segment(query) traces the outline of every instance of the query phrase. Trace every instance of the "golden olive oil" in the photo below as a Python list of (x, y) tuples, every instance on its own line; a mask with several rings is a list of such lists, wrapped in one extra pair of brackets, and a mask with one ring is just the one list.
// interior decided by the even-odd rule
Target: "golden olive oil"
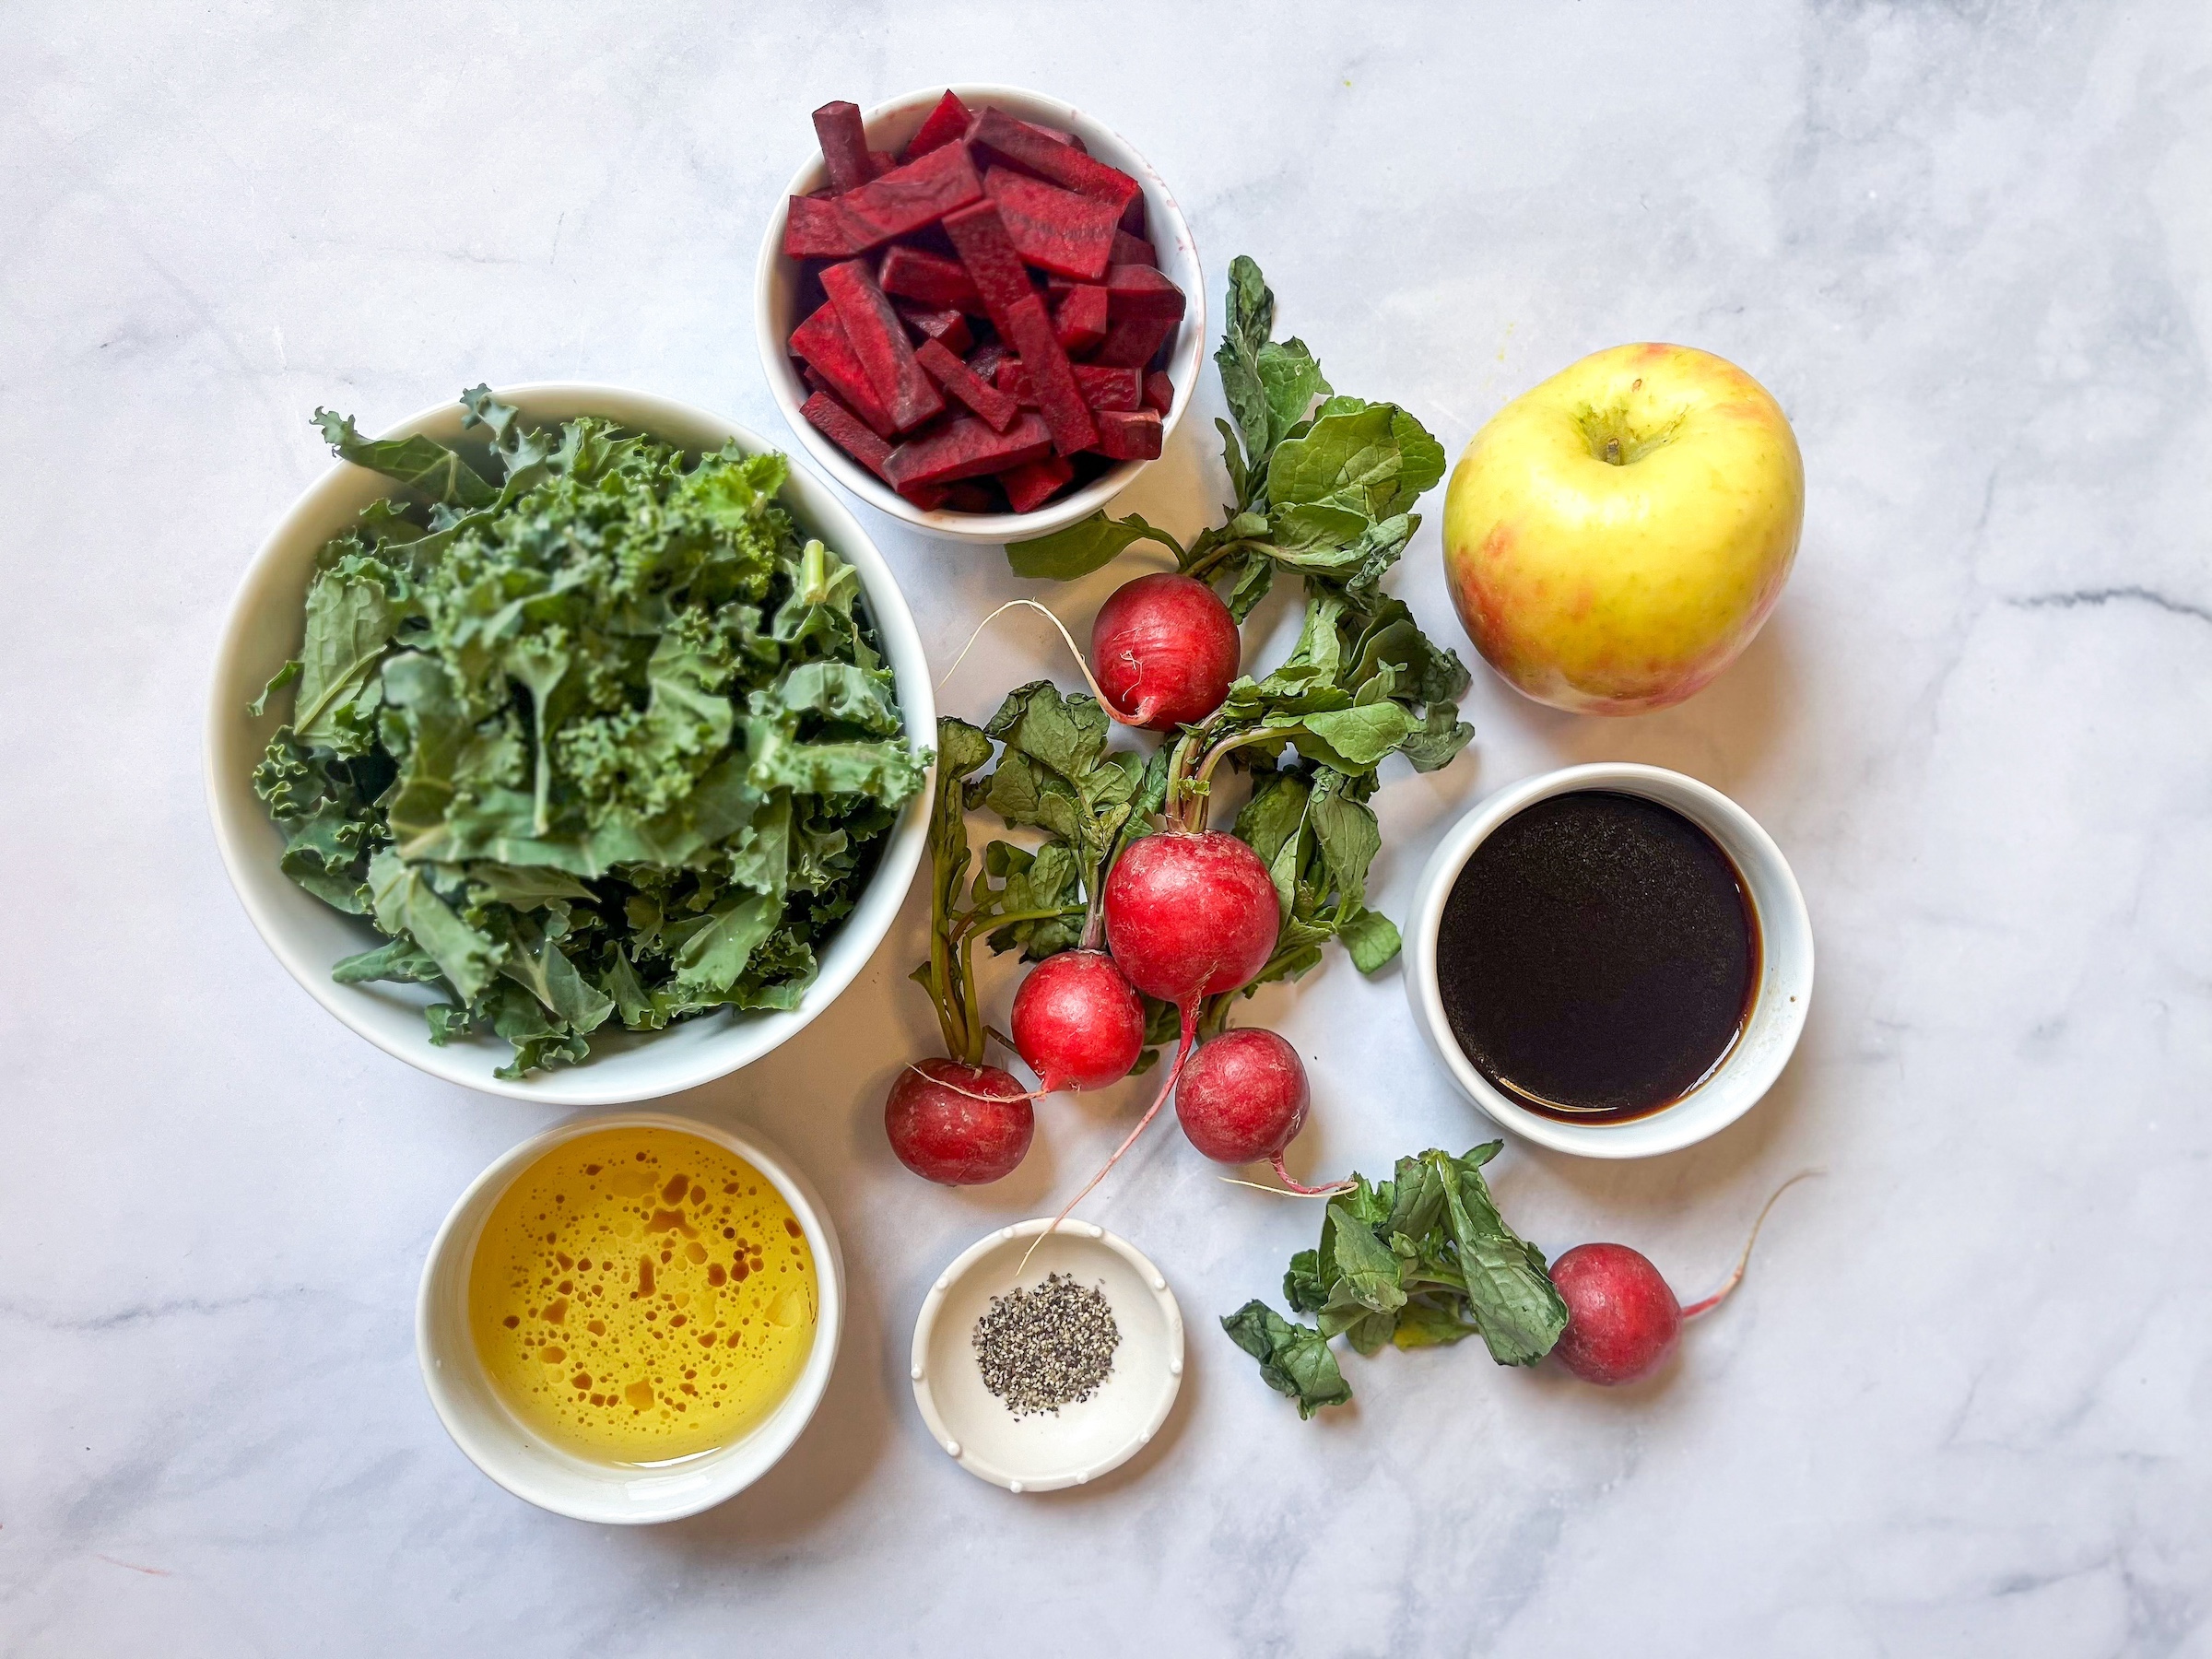
[(776, 1406), (803, 1369), (815, 1339), (818, 1300), (815, 1262), (801, 1226), (775, 1186), (742, 1158), (696, 1135), (643, 1125), (602, 1131), (559, 1145), (522, 1172), (495, 1206), (477, 1245), (470, 1269), (469, 1317), (476, 1347), (499, 1394), (524, 1424), (550, 1442), (581, 1456), (634, 1464), (656, 1464), (709, 1451), (735, 1441)]

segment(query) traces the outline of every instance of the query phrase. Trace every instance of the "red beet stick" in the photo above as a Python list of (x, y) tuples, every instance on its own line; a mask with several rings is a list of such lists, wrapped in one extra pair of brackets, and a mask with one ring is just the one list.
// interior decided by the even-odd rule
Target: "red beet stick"
[(930, 433), (905, 442), (893, 451), (885, 463), (887, 475), (901, 492), (921, 486), (949, 483), (959, 479), (1002, 472), (1051, 453), (1052, 433), (1039, 415), (1024, 412), (1006, 433), (996, 433), (980, 418), (959, 416)]
[(1182, 290), (1158, 269), (1147, 265), (1117, 265), (1109, 266), (1105, 276), (1112, 317), (1148, 317), (1180, 321), (1187, 306)]
[(885, 291), (935, 308), (956, 309), (978, 315), (983, 309), (972, 278), (959, 261), (903, 245), (895, 245), (884, 252), (877, 279)]
[(1077, 363), (1072, 368), (1077, 384), (1089, 406), (1095, 410), (1133, 412), (1142, 406), (1142, 372), (1135, 368), (1100, 367), (1090, 363)]
[(1104, 287), (1077, 283), (1059, 302), (1053, 313), (1055, 334), (1070, 359), (1086, 357), (1103, 342), (1108, 331), (1109, 296)]
[(876, 176), (858, 105), (839, 100), (826, 104), (814, 111), (812, 119), (832, 187), (839, 192), (853, 190), (871, 182)]
[(982, 183), (964, 146), (945, 146), (829, 200), (796, 196), (790, 201), (782, 252), (789, 257), (850, 257), (926, 227), (982, 196)]
[(916, 359), (947, 395), (959, 401), (999, 432), (1006, 431), (1021, 411), (1018, 400), (980, 379), (962, 360), (936, 340), (927, 340), (917, 348)]
[(972, 119), (971, 113), (957, 95), (948, 89), (908, 143), (903, 159), (910, 160), (961, 139)]
[(1008, 310), (1006, 335), (1019, 354), (1038, 399), (1039, 409), (1050, 430), (1054, 449), (1065, 457), (1098, 446), (1098, 432), (1073, 374), (1072, 366), (1053, 330), (1041, 300), (1030, 293)]
[(957, 356), (967, 353), (974, 343), (966, 317), (958, 310), (930, 310), (917, 305), (899, 304), (895, 308), (909, 330), (925, 340), (935, 340)]
[(1150, 362), (1162, 344), (1173, 335), (1179, 324), (1175, 319), (1151, 316), (1125, 316), (1112, 320), (1106, 340), (1091, 354), (1090, 362), (1100, 366), (1142, 368)]
[(880, 435), (888, 439), (898, 429), (888, 412), (877, 397), (865, 368), (848, 340), (832, 303), (826, 301), (790, 335), (789, 348), (810, 367), (823, 382)]
[(946, 215), (942, 225), (956, 248), (985, 311), (1003, 336), (1012, 339), (1007, 320), (1015, 304), (1023, 299), (1034, 297), (1035, 291), (994, 205), (985, 200)]
[(1112, 202), (1118, 216), (1141, 191), (1136, 180), (1043, 132), (996, 109), (986, 108), (978, 112), (967, 134), (971, 144), (982, 146), (1006, 160), (1054, 184)]
[(1145, 410), (1136, 412), (1101, 412), (1097, 418), (1100, 453), (1114, 460), (1147, 460), (1159, 457), (1162, 444), (1162, 420), (1156, 411)]
[[(1070, 366), (1079, 393), (1090, 409), (1132, 412), (1143, 406), (1143, 371), (1134, 368), (1101, 367), (1089, 363), (1076, 363)], [(1020, 406), (1035, 408), (1040, 404), (1018, 358), (994, 359), (994, 384), (1000, 391), (1015, 398)]]
[(944, 400), (917, 359), (900, 319), (878, 286), (867, 260), (856, 259), (828, 267), (820, 274), (824, 290), (871, 385), (897, 431), (907, 431), (943, 411)]
[(1098, 281), (1108, 268), (1119, 214), (1113, 203), (1035, 180), (1004, 168), (992, 168), (983, 175), (986, 193), (994, 203), (1017, 252), (1025, 262), (1053, 273), (1088, 281)]
[(1158, 266), (1156, 251), (1150, 242), (1117, 229), (1110, 252), (1110, 264)]
[(1059, 455), (1048, 455), (1042, 459), (1008, 469), (998, 475), (1014, 512), (1028, 512), (1043, 504), (1074, 477), (1073, 464)]
[(802, 406), (801, 414), (814, 426), (870, 471), (888, 482), (884, 465), (893, 449), (831, 394), (818, 390)]

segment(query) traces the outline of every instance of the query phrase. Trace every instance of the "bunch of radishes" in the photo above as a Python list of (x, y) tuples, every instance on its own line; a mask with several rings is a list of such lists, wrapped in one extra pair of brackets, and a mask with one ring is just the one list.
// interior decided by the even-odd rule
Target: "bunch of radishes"
[[(1305, 1122), (1310, 1092), (1299, 1055), (1271, 1032), (1220, 1030), (1231, 993), (1308, 970), (1334, 936), (1371, 972), (1400, 947), (1395, 927), (1363, 903), (1366, 871), (1379, 836), (1368, 801), (1382, 759), (1400, 754), (1418, 771), (1447, 765), (1473, 735), (1456, 714), (1468, 673), (1454, 653), (1431, 642), (1380, 582), (1421, 523), (1413, 506), (1443, 478), (1442, 446), (1403, 407), (1336, 394), (1302, 341), (1273, 339), (1275, 299), (1254, 263), (1231, 262), (1223, 343), (1215, 359), (1235, 424), (1218, 423), (1234, 506), (1186, 544), (1137, 518), (1094, 517), (1008, 550), (1018, 573), (1062, 581), (1094, 571), (1140, 540), (1173, 553), (1179, 571), (1141, 576), (1112, 594), (1096, 618), (1085, 673), (1096, 700), (1062, 703), (1049, 687), (1017, 691), (987, 733), (956, 721), (941, 722), (932, 962), (918, 974), (938, 1003), (947, 1057), (907, 1067), (891, 1090), (886, 1123), (894, 1151), (917, 1174), (962, 1185), (1003, 1177), (1027, 1151), (1039, 1094), (1106, 1087), (1133, 1072), (1147, 1049), (1147, 997), (1174, 1008), (1181, 1030), (1157, 1097), (1100, 1177), (1173, 1097), (1187, 1135), (1207, 1156), (1231, 1164), (1269, 1160), (1288, 1187), (1282, 1153)], [(1029, 855), (994, 842), (971, 894), (964, 886), (971, 861), (959, 815), (996, 735), (1008, 740), (1048, 691), (1063, 732), (1084, 720), (1172, 734), (1147, 765), (1058, 775), (1060, 822), (999, 789), (1009, 761), (1003, 757), (988, 788), (1006, 821), (1046, 829), (1057, 872), (1069, 866), (1067, 822), (1076, 825), (1081, 897), (1011, 868)], [(1302, 810), (1288, 841), (1264, 812), (1252, 824), (1269, 853), (1206, 824), (1218, 769), (1244, 768), (1295, 745), (1300, 758), (1267, 783), (1264, 799), (1280, 804), (1295, 772)], [(1304, 582), (1307, 618), (1291, 657), (1263, 681), (1240, 679), (1239, 618), (1266, 592), (1278, 568)], [(1038, 960), (1016, 995), (1006, 1036), (990, 1030), (975, 1008), (973, 943), (1016, 936)], [(984, 1059), (994, 1038), (1036, 1073), (1034, 1089)], [(1006, 867), (1006, 886), (990, 888), (993, 860)]]
[[(1011, 1006), (1009, 1044), (1038, 1079), (1033, 1090), (982, 1058), (987, 1030), (971, 1015), (972, 962), (948, 959), (947, 1059), (919, 1062), (902, 1070), (887, 1102), (886, 1127), (895, 1154), (913, 1172), (951, 1185), (988, 1182), (1011, 1172), (1027, 1150), (1033, 1129), (1031, 1100), (1046, 1093), (1102, 1088), (1129, 1076), (1146, 1046), (1143, 994), (1176, 1006), (1181, 1037), (1152, 1106), (1082, 1194), (1101, 1178), (1172, 1097), (1188, 1138), (1207, 1157), (1234, 1165), (1270, 1159), (1286, 1181), (1281, 1155), (1304, 1124), (1311, 1094), (1303, 1066), (1292, 1046), (1274, 1033), (1245, 1028), (1195, 1042), (1204, 999), (1244, 987), (1267, 965), (1279, 935), (1280, 900), (1267, 868), (1244, 841), (1204, 827), (1206, 794), (1194, 778), (1171, 782), (1158, 830), (1134, 824), (1100, 859), (1083, 944), (1034, 964)], [(1204, 582), (1156, 572), (1124, 584), (1098, 613), (1088, 669), (1102, 707), (1119, 724), (1163, 731), (1196, 725), (1219, 707), (1239, 670), (1240, 633), (1226, 606)], [(946, 816), (960, 811), (959, 782), (982, 758), (941, 759), (938, 807), (943, 845), (955, 845)], [(952, 914), (967, 858), (961, 835), (957, 872), (940, 873), (940, 918)], [(955, 922), (939, 947), (958, 957), (986, 926)], [(995, 912), (983, 919), (992, 929), (1033, 917)]]

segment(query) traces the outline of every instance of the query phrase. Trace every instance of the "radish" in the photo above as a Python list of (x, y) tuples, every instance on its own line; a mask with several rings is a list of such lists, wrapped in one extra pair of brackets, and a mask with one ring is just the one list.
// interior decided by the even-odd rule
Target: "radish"
[(982, 1184), (1003, 1178), (1018, 1165), (1030, 1147), (1035, 1126), (1030, 1095), (1011, 1074), (996, 1067), (931, 1057), (903, 1068), (886, 1102), (885, 1127), (894, 1153), (906, 1168), (927, 1180), (949, 1185)]
[(1194, 1041), (1199, 1007), (1206, 997), (1236, 990), (1259, 974), (1272, 954), (1279, 934), (1278, 900), (1267, 868), (1249, 844), (1225, 832), (1179, 829), (1143, 837), (1123, 850), (1104, 882), (1101, 909), (1109, 950), (1130, 983), (1143, 993), (1176, 1005), (1182, 1021), (1179, 1045), (1155, 1101), (1107, 1160), (1038, 1238), (1040, 1243), (1111, 1171), (1172, 1096)]
[(1804, 1171), (1782, 1184), (1763, 1206), (1733, 1271), (1719, 1290), (1685, 1309), (1649, 1258), (1629, 1246), (1603, 1242), (1584, 1244), (1567, 1251), (1550, 1265), (1550, 1277), (1569, 1309), (1569, 1321), (1553, 1351), (1571, 1372), (1582, 1380), (1607, 1387), (1635, 1382), (1657, 1371), (1677, 1350), (1683, 1323), (1716, 1309), (1741, 1281), (1760, 1228), (1781, 1193), (1815, 1171)]
[(1311, 1095), (1305, 1068), (1292, 1045), (1273, 1031), (1241, 1027), (1218, 1035), (1197, 1047), (1185, 1065), (1175, 1094), (1178, 1116), (1186, 1135), (1203, 1155), (1222, 1163), (1243, 1164), (1267, 1160), (1287, 1190), (1304, 1195), (1320, 1195), (1343, 1190), (1340, 1186), (1310, 1187), (1294, 1181), (1285, 1167), (1283, 1152), (1305, 1124)]
[(1053, 622), (1077, 660), (1095, 698), (1113, 720), (1127, 726), (1163, 730), (1199, 724), (1219, 708), (1240, 667), (1241, 634), (1228, 608), (1206, 582), (1171, 572), (1155, 572), (1128, 582), (1111, 594), (1094, 620), (1091, 654), (1088, 661), (1057, 615), (1034, 600), (1008, 600), (984, 618), (938, 684), (941, 689), (991, 622), (1006, 610), (1018, 607), (1035, 610)]
[(1147, 835), (1127, 846), (1114, 864), (1104, 884), (1102, 908), (1108, 946), (1118, 966), (1138, 991), (1177, 1005), (1184, 1018), (1187, 1048), (1197, 1005), (1204, 997), (1235, 990), (1253, 979), (1267, 962), (1280, 933), (1278, 899), (1269, 871), (1251, 846), (1227, 832), (1198, 830)]
[(1109, 955), (1093, 947), (1062, 951), (1038, 963), (1025, 978), (1013, 1002), (1009, 1022), (1014, 1049), (1039, 1077), (1039, 1093), (1096, 1089), (1119, 1081), (1129, 1074), (1143, 1050), (1145, 1019), (1142, 999)]
[(1229, 608), (1207, 583), (1184, 575), (1154, 571), (1125, 583), (1111, 594), (1095, 618), (1090, 658), (1105, 704), (1126, 724), (1160, 730), (1198, 724), (1219, 707), (1239, 670), (1241, 637)]

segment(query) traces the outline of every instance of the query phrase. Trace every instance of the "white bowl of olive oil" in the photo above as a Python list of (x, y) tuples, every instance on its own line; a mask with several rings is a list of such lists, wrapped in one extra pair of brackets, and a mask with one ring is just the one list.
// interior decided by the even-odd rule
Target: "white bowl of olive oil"
[(758, 1136), (667, 1114), (634, 1112), (579, 1117), (522, 1143), (488, 1168), (459, 1199), (432, 1243), (420, 1285), (417, 1327), (418, 1354), (432, 1405), (456, 1444), (485, 1474), (515, 1496), (564, 1516), (603, 1524), (641, 1524), (680, 1519), (722, 1502), (764, 1475), (796, 1441), (818, 1405), (836, 1359), (843, 1313), (842, 1258), (825, 1208), (804, 1177)]

